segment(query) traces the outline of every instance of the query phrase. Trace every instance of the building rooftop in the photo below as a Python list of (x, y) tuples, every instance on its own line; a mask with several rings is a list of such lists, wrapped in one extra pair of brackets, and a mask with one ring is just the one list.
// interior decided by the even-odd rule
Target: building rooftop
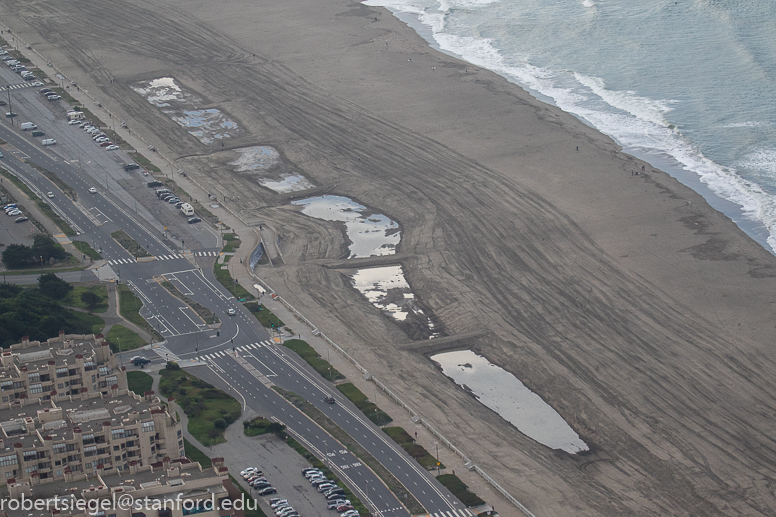
[(60, 337), (50, 339), (46, 342), (30, 341), (25, 340), (2, 351), (3, 362), (0, 368), (0, 378), (15, 378), (19, 377), (18, 369), (25, 367), (30, 372), (53, 365), (59, 367), (75, 365), (77, 356), (81, 356), (86, 361), (92, 360), (98, 363), (96, 349), (106, 346), (102, 335), (67, 335), (61, 334)]
[(151, 420), (151, 410), (165, 410), (155, 396), (148, 399), (128, 392), (111, 398), (95, 397), (84, 400), (75, 400), (65, 399), (44, 401), (38, 404), (31, 404), (20, 408), (0, 409), (0, 438), (4, 443), (0, 451), (9, 450), (16, 443), (21, 443), (25, 449), (40, 444), (36, 433), (28, 434), (26, 418), (34, 419), (34, 428), (43, 436), (51, 436), (54, 441), (68, 440), (73, 438), (73, 429), (78, 428), (85, 434), (102, 431), (105, 422), (109, 422), (112, 428), (141, 421)]

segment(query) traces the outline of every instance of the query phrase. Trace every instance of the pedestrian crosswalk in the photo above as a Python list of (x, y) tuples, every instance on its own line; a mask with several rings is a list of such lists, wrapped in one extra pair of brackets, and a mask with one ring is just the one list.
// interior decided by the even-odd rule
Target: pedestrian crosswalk
[(467, 509), (463, 509), (457, 510), (453, 509), (448, 511), (441, 511), (434, 513), (427, 514), (431, 517), (470, 517), (473, 515), (472, 512)]
[(9, 85), (1, 87), (0, 86), (0, 91), (13, 90), (31, 87), (33, 83), (21, 83), (17, 84)]
[[(109, 260), (107, 263), (112, 266), (114, 265), (129, 264), (138, 262), (133, 258), (125, 258), (119, 259)], [(170, 255), (159, 255), (153, 258), (157, 260), (166, 260), (179, 259), (184, 257), (178, 254), (172, 254)]]
[(118, 265), (125, 264), (136, 263), (136, 259), (117, 259), (113, 260), (109, 260), (108, 263), (110, 265)]
[[(272, 343), (268, 340), (260, 342), (254, 343), (248, 345), (235, 347), (235, 349), (238, 353), (242, 352), (246, 352), (264, 347), (266, 347)], [(227, 349), (228, 350), (223, 350), (204, 355), (200, 355), (200, 359), (207, 360), (213, 360), (218, 358), (230, 356), (232, 355), (232, 351)]]
[(169, 349), (164, 346), (160, 345), (152, 348), (154, 352), (166, 361), (180, 362), (180, 358), (169, 350)]
[(218, 256), (220, 252), (214, 251), (197, 251), (199, 252), (195, 252), (195, 256), (200, 257), (209, 257)]

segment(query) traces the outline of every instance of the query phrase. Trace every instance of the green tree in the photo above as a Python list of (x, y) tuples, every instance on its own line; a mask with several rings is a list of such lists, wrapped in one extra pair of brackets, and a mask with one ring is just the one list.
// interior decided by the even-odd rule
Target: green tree
[(11, 244), (3, 251), (2, 256), (3, 263), (10, 268), (22, 268), (32, 264), (32, 251), (30, 247), (18, 244)]
[(91, 291), (83, 291), (80, 296), (81, 301), (85, 304), (89, 311), (93, 311), (99, 304), (101, 302), (101, 298), (95, 293)]
[(50, 258), (59, 261), (66, 259), (67, 254), (62, 247), (51, 238), (47, 236), (38, 234), (34, 238), (32, 249), (32, 261), (39, 261), (42, 256), (43, 261), (48, 262)]
[(226, 429), (227, 425), (228, 425), (224, 418), (218, 418), (213, 421), (213, 423), (214, 427), (218, 429)]
[(38, 288), (40, 292), (49, 297), (57, 300), (62, 299), (73, 289), (72, 285), (56, 276), (54, 273), (48, 273), (39, 277), (38, 282)]

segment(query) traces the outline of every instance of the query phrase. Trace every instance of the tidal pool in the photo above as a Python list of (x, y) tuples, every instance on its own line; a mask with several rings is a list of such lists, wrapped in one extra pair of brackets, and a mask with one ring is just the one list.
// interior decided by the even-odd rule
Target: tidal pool
[(398, 223), (394, 221), (385, 215), (372, 212), (365, 207), (344, 196), (324, 195), (291, 202), (292, 204), (302, 207), (302, 213), (309, 216), (329, 221), (345, 222), (347, 237), (351, 241), (349, 258), (390, 255), (395, 253), (395, 248), (399, 244), (401, 236)]
[(515, 426), (519, 431), (536, 441), (553, 449), (560, 449), (572, 454), (587, 451), (589, 447), (555, 410), (536, 394), (531, 391), (518, 379), (508, 372), (472, 351), (467, 350), (436, 354), (430, 358), (441, 366), (443, 373), (476, 397), (479, 401)]
[(301, 174), (282, 171), (277, 171), (277, 166), (283, 164), (280, 155), (275, 148), (267, 146), (257, 146), (238, 149), (239, 157), (235, 160), (228, 163), (235, 166), (235, 172), (246, 174), (256, 175), (256, 181), (263, 186), (279, 193), (285, 193), (306, 190), (315, 186)]
[(408, 283), (403, 274), (402, 265), (359, 269), (350, 276), (354, 287), (365, 296), (370, 303), (398, 322), (407, 322), (409, 318), (427, 327), (422, 336), (431, 339), (439, 335), (431, 318), (419, 307)]
[(204, 101), (195, 95), (184, 90), (176, 84), (174, 78), (164, 77), (139, 83), (132, 87), (134, 91), (144, 97), (152, 104), (160, 108), (162, 112), (183, 127), (188, 129), (190, 133), (204, 143), (209, 144), (218, 139), (231, 138), (242, 131), (237, 124), (216, 108), (198, 108)]

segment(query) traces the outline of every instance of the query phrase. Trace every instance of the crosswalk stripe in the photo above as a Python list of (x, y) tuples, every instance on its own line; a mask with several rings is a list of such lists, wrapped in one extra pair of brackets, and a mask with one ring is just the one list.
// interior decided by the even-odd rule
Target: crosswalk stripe
[(453, 516), (450, 511), (448, 511), (444, 512), (449, 516), (447, 517), (453, 517)]

